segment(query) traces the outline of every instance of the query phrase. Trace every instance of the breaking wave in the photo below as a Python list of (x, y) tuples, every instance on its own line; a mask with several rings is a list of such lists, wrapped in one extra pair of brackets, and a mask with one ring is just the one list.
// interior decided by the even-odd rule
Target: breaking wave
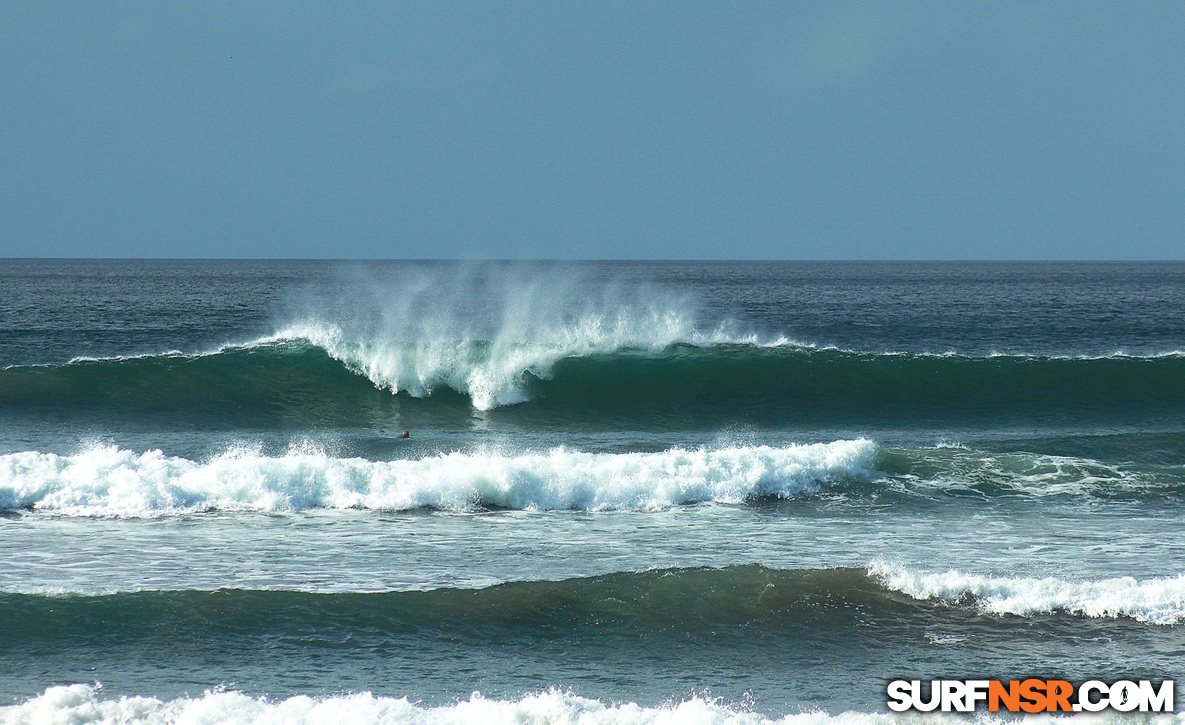
[(950, 425), (987, 420), (1029, 422), (1147, 421), (1185, 411), (1185, 356), (1076, 358), (1010, 356), (980, 357), (866, 353), (803, 347), (783, 341), (656, 341), (648, 345), (571, 345), (481, 340), (453, 342), (351, 341), (332, 328), (293, 328), (278, 336), (201, 355), (168, 354), (0, 369), (0, 410), (58, 410), (71, 415), (99, 408), (136, 415), (154, 412), (215, 423), (228, 417), (255, 416), (260, 424), (284, 423), (351, 426), (397, 419), (402, 405), (419, 420), (457, 408), (497, 409), (528, 424), (620, 420), (643, 426), (649, 421), (668, 426), (716, 427), (737, 420), (825, 425), (863, 425), (884, 421)]
[(773, 448), (765, 446), (690, 450), (676, 449), (655, 453), (588, 453), (559, 448), (540, 453), (504, 454), (452, 453), (411, 460), (374, 461), (358, 458), (335, 458), (318, 451), (271, 457), (236, 450), (201, 463), (155, 451), (140, 453), (103, 445), (69, 457), (33, 451), (0, 456), (0, 510), (28, 509), (66, 515), (149, 517), (203, 511), (296, 511), (319, 508), (397, 510), (428, 508), (465, 512), (481, 508), (611, 510), (650, 510), (703, 502), (738, 503), (761, 497), (791, 497), (818, 492), (832, 482), (869, 478), (878, 451), (874, 443), (861, 439)]
[(877, 561), (865, 568), (776, 569), (754, 564), (622, 572), (559, 580), (513, 581), (483, 587), (355, 593), (331, 593), (278, 589), (197, 591), (130, 591), (99, 594), (0, 592), (0, 613), (9, 626), (0, 632), (0, 643), (75, 633), (99, 638), (122, 630), (128, 633), (223, 633), (251, 632), (342, 634), (364, 638), (448, 628), (454, 631), (536, 635), (550, 630), (594, 637), (621, 631), (681, 633), (739, 630), (747, 636), (808, 629), (825, 621), (839, 628), (850, 617), (887, 630), (956, 621), (995, 620), (1002, 616), (1118, 620), (1168, 626), (1185, 622), (1185, 575), (1138, 580), (1129, 577), (1081, 581), (972, 575), (954, 571), (934, 573)]
[(570, 268), (483, 266), (427, 273), (410, 270), (388, 279), (347, 280), (292, 307), (270, 335), (196, 354), (166, 353), (0, 368), (0, 410), (82, 415), (100, 408), (132, 416), (158, 412), (215, 426), (230, 417), (262, 425), (365, 425), (398, 419), (401, 405), (413, 408), (418, 420), (447, 409), (492, 410), (547, 423), (613, 419), (644, 425), (717, 427), (731, 421), (846, 425), (885, 421), (931, 424), (1005, 418), (1013, 421), (1139, 420), (1185, 412), (1185, 354), (1085, 357), (895, 353), (820, 348), (788, 339), (787, 332), (760, 334), (726, 318), (707, 314), (693, 298), (654, 285), (597, 279)]
[(1089, 581), (1072, 581), (1055, 578), (997, 577), (968, 574), (953, 570), (936, 573), (920, 572), (892, 564), (876, 563), (869, 568), (870, 574), (890, 589), (902, 592), (916, 599), (954, 604), (972, 604), (985, 613), (1023, 616), (1061, 612), (1093, 618), (1110, 618), (1125, 617), (1152, 624), (1173, 625), (1185, 621), (1185, 573), (1174, 577), (1139, 580), (1129, 577)]
[(995, 453), (946, 445), (930, 448), (886, 448), (864, 438), (823, 443), (670, 449), (657, 452), (590, 452), (560, 447), (541, 451), (476, 450), (388, 460), (332, 456), (307, 443), (282, 455), (263, 455), (255, 449), (235, 448), (200, 462), (154, 450), (139, 452), (102, 444), (72, 455), (30, 451), (0, 455), (0, 511), (29, 510), (69, 516), (157, 517), (203, 512), (292, 512), (323, 509), (480, 511), (491, 509), (611, 511), (651, 511), (699, 503), (738, 504), (824, 494), (910, 506), (923, 501), (952, 502), (952, 496), (979, 500), (1060, 497), (1177, 501), (1185, 491), (1185, 468), (1179, 465), (1112, 464), (1088, 459), (1027, 453)]

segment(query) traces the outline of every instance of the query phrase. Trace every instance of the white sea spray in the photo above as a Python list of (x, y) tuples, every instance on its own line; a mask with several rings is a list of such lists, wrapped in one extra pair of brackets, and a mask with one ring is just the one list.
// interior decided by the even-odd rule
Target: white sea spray
[(755, 497), (791, 497), (818, 492), (833, 481), (871, 478), (878, 447), (869, 440), (859, 439), (781, 447), (749, 446), (713, 449), (673, 449), (652, 453), (592, 453), (560, 448), (531, 453), (446, 453), (412, 460), (372, 461), (360, 458), (337, 458), (317, 451), (299, 451), (272, 457), (249, 450), (233, 450), (204, 462), (166, 455), (157, 449), (141, 453), (102, 444), (71, 456), (31, 451), (0, 456), (0, 508), (10, 510), (22, 508), (73, 516), (149, 517), (201, 511), (297, 511), (317, 508), (403, 510), (430, 507), (461, 512), (487, 506), (529, 510), (655, 510), (698, 502), (739, 503)]

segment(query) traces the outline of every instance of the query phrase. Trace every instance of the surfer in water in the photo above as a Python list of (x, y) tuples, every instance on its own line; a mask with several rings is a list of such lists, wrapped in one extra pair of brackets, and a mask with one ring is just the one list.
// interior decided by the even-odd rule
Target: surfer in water
[(400, 436), (401, 439), (406, 439), (410, 438), (410, 434), (409, 430), (405, 429)]

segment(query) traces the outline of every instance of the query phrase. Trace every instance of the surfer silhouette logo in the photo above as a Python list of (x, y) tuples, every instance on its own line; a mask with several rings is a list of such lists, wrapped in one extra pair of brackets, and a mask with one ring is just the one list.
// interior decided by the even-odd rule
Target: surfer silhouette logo
[(1125, 685), (1121, 685), (1120, 696), (1121, 696), (1117, 706), (1121, 707), (1127, 704), (1130, 696), (1129, 692), (1129, 688)]

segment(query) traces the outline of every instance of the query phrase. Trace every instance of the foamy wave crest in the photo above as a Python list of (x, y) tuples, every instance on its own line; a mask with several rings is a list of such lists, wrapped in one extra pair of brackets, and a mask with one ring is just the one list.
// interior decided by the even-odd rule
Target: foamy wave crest
[[(378, 387), (423, 397), (444, 386), (469, 396), (474, 406), (482, 410), (526, 401), (528, 377), (548, 379), (554, 364), (561, 359), (629, 349), (660, 350), (674, 344), (757, 343), (756, 336), (737, 334), (722, 323), (705, 330), (700, 324), (697, 305), (687, 296), (645, 285), (594, 281), (576, 268), (484, 265), (430, 273), (424, 269), (399, 273), (388, 279), (352, 279), (338, 297), (316, 299), (294, 314), (295, 321), (264, 341), (306, 340), (322, 348), (354, 372), (366, 376)], [(787, 345), (781, 338), (768, 344)]]
[[(337, 324), (308, 321), (288, 327), (272, 339), (305, 340), (321, 348), (353, 372), (363, 375), (378, 387), (395, 393), (405, 392), (415, 397), (426, 397), (439, 388), (448, 388), (469, 396), (474, 407), (483, 410), (525, 402), (529, 398), (525, 389), (529, 376), (541, 379), (550, 379), (554, 364), (564, 358), (611, 352), (626, 346), (642, 347), (638, 340), (612, 334), (599, 338), (594, 334), (582, 336), (578, 327), (563, 331), (570, 334), (568, 340), (526, 342), (510, 339), (478, 340), (467, 339), (410, 341), (383, 337), (352, 337)], [(658, 349), (680, 341), (679, 335), (671, 335), (667, 342), (648, 340), (645, 349)], [(595, 321), (589, 327), (599, 327)]]
[(542, 453), (514, 455), (453, 453), (412, 460), (380, 461), (334, 458), (321, 453), (294, 453), (273, 458), (236, 450), (201, 463), (152, 451), (142, 453), (101, 446), (70, 457), (32, 451), (0, 456), (0, 508), (39, 510), (79, 516), (154, 516), (209, 510), (294, 511), (318, 508), (402, 510), (430, 507), (461, 512), (489, 506), (516, 509), (649, 510), (700, 502), (738, 503), (758, 496), (790, 497), (817, 492), (830, 481), (868, 478), (877, 453), (875, 444), (863, 439), (777, 448), (747, 447), (616, 454), (579, 452), (561, 448)]
[[(488, 699), (475, 692), (468, 700), (437, 708), (414, 704), (403, 698), (377, 697), (368, 692), (328, 697), (295, 696), (284, 700), (257, 699), (238, 692), (207, 692), (204, 696), (166, 701), (151, 697), (101, 698), (98, 686), (76, 685), (53, 687), (24, 703), (0, 709), (0, 718), (9, 725), (43, 723), (110, 724), (247, 723), (296, 725), (347, 722), (359, 725), (458, 725), (476, 723), (531, 725), (670, 725), (888, 725), (959, 722), (991, 725), (1015, 722), (984, 713), (973, 718), (946, 714), (900, 714), (848, 712), (833, 716), (819, 711), (794, 714), (775, 719), (698, 697), (659, 707), (645, 707), (632, 703), (613, 705), (555, 690), (512, 700)], [(1040, 715), (1027, 717), (1025, 722), (1148, 723), (1179, 725), (1185, 720), (1182, 714), (1151, 716), (1144, 714), (1093, 713), (1059, 717)]]
[(895, 565), (877, 562), (868, 570), (887, 587), (921, 600), (936, 600), (954, 603), (971, 599), (985, 612), (996, 614), (1029, 615), (1039, 613), (1063, 612), (1096, 618), (1130, 617), (1138, 621), (1169, 626), (1185, 621), (1185, 576), (1139, 580), (1129, 577), (1077, 582), (1053, 578), (1014, 578), (973, 575), (951, 570), (940, 574), (914, 571)]

